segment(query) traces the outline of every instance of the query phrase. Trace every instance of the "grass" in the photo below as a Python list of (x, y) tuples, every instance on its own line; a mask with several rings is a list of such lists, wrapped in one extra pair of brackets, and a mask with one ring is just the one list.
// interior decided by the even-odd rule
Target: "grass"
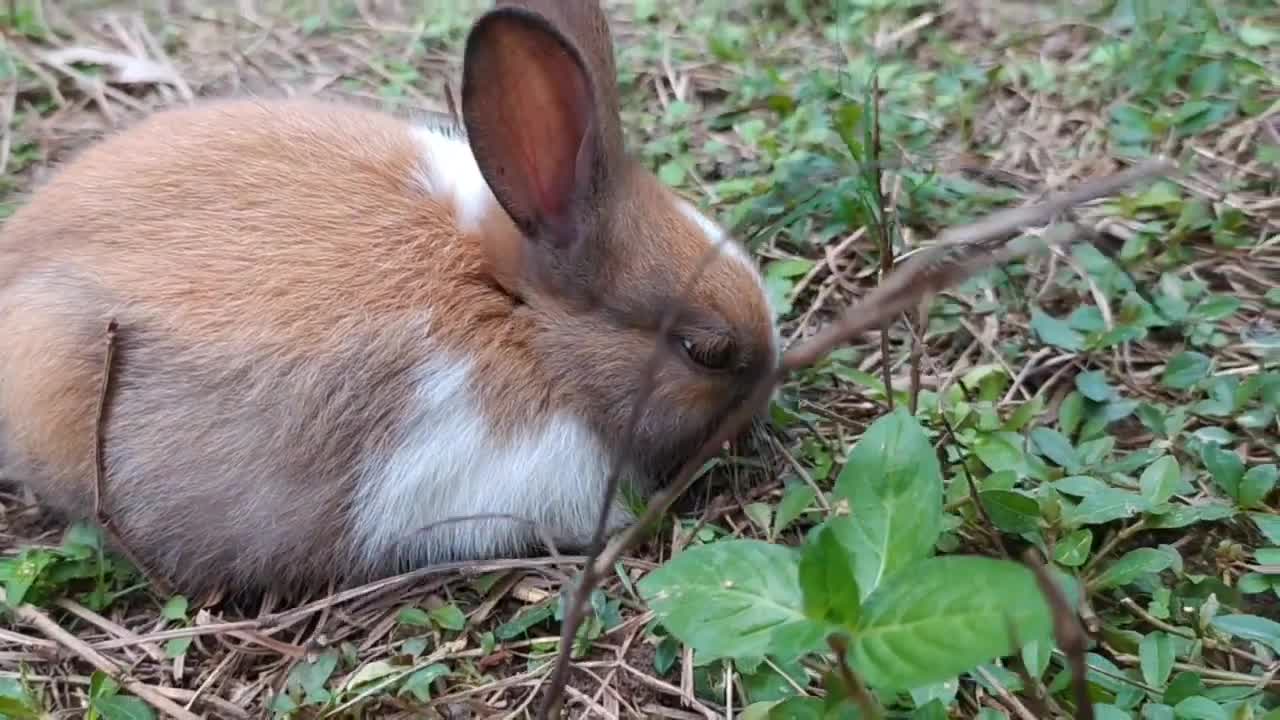
[[(734, 228), (759, 259), (791, 340), (807, 337), (878, 282), (888, 244), (895, 259), (920, 249), (939, 231), (1162, 152), (1180, 160), (1184, 174), (1078, 210), (1093, 235), (1064, 252), (1013, 263), (933, 299), (926, 317), (865, 338), (793, 378), (773, 406), (773, 424), (720, 459), (680, 514), (629, 555), (594, 596), (567, 702), (573, 717), (710, 717), (742, 712), (785, 717), (780, 701), (830, 690), (813, 663), (702, 657), (668, 631), (636, 585), (680, 553), (737, 538), (797, 545), (810, 527), (842, 510), (839, 489), (855, 441), (892, 406), (909, 406), (940, 448), (943, 510), (937, 551), (995, 556), (1033, 546), (1081, 582), (1087, 596), (1089, 686), (1099, 717), (1276, 718), (1280, 704), (1280, 614), (1280, 164), (1280, 11), (1270, 0), (1121, 0), (1088, 4), (937, 0), (702, 0), (611, 2), (631, 147), (665, 180)], [(259, 613), (154, 593), (87, 528), (53, 525), (19, 490), (0, 485), (0, 576), (8, 599), (65, 629), (78, 645), (54, 640), (32, 615), (7, 614), (0, 638), (0, 717), (144, 717), (151, 705), (84, 659), (91, 651), (166, 698), (207, 717), (532, 715), (556, 649), (563, 585), (576, 568), (540, 559), (480, 566)], [(427, 14), (413, 3), (169, 3), (140, 12), (122, 3), (19, 0), (0, 12), (7, 40), (0, 52), (0, 217), (67, 155), (127, 119), (189, 96), (294, 89), (443, 110), (443, 92), (456, 92), (460, 42), (480, 3), (447, 3)], [(1061, 658), (1042, 647), (1021, 654), (1030, 673), (996, 660), (927, 690), (876, 695), (891, 713), (916, 717), (1022, 717), (1035, 696), (1057, 717), (1073, 709)], [(878, 84), (879, 165), (870, 130), (872, 77)]]

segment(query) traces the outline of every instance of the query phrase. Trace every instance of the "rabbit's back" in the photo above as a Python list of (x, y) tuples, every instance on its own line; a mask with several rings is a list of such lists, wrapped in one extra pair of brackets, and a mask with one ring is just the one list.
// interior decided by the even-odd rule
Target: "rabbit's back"
[(580, 422), (539, 416), (551, 391), (527, 349), (536, 330), (510, 298), (494, 290), (483, 247), (460, 226), (491, 206), (475, 185), (464, 144), (371, 112), (308, 101), (241, 101), (162, 113), (89, 149), (36, 195), (0, 232), (0, 332), (8, 339), (0, 349), (0, 449), (10, 475), (29, 482), (51, 505), (81, 516), (92, 511), (94, 427), (109, 317), (120, 323), (106, 438), (108, 512), (132, 549), (157, 572), (190, 587), (310, 584), (332, 576), (358, 578), (435, 559), (512, 552), (535, 537), (532, 529), (501, 519), (442, 529), (420, 539), (411, 533), (419, 524), (483, 511), (531, 516), (576, 536), (584, 533), (600, 493), (558, 483), (559, 474), (602, 479), (603, 455)]

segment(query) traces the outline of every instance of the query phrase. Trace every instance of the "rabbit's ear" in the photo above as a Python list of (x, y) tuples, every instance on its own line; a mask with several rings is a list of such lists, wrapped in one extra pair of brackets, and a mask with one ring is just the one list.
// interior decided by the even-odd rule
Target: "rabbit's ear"
[(462, 96), (463, 117), (478, 166), (502, 206), (531, 241), (553, 252), (572, 251), (591, 234), (620, 172), (623, 154), (614, 77), (599, 74), (613, 72), (612, 49), (598, 6), (586, 22), (571, 16), (582, 2), (572, 1), (558, 5), (550, 2), (544, 13), (513, 5), (492, 10), (475, 23), (466, 43)]

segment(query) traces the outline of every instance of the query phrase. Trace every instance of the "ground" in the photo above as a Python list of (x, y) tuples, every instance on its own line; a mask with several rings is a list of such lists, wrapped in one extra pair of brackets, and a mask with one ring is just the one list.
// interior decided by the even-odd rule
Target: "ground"
[[(659, 532), (628, 552), (595, 596), (566, 700), (572, 717), (650, 717), (799, 716), (805, 697), (832, 696), (830, 656), (704, 659), (676, 639), (678, 625), (637, 582), (675, 556), (737, 538), (796, 546), (810, 526), (848, 509), (851, 447), (891, 407), (914, 406), (942, 462), (936, 552), (997, 557), (1035, 546), (1087, 590), (1089, 689), (1099, 717), (1277, 717), (1280, 598), (1280, 198), (1280, 9), (1271, 0), (1121, 0), (1086, 4), (975, 0), (641, 0), (611, 3), (629, 143), (661, 178), (734, 229), (760, 260), (790, 343), (811, 336), (881, 280), (884, 230), (896, 259), (925, 247), (942, 230), (1124, 168), (1156, 152), (1178, 160), (1180, 174), (1083, 207), (1072, 215), (1088, 231), (1076, 245), (990, 271), (930, 301), (927, 323), (898, 321), (883, 338), (872, 332), (787, 382), (767, 423), (721, 458)], [(559, 630), (558, 591), (582, 564), (531, 559), (431, 574), (334, 595), (299, 607), (242, 608), (156, 593), (117, 556), (100, 556), (95, 532), (54, 522), (14, 484), (0, 484), (0, 616), (0, 717), (147, 717), (167, 701), (202, 716), (532, 716), (543, 696)], [(460, 40), (484, 2), (415, 3), (396, 0), (138, 4), (65, 0), (12, 0), (0, 12), (6, 42), (0, 49), (0, 218), (77, 148), (153, 109), (211, 95), (311, 92), (442, 111), (458, 87)], [(1068, 716), (1074, 711), (1061, 653), (1042, 644), (1014, 661), (989, 662), (927, 692), (875, 694), (892, 711), (922, 717)]]

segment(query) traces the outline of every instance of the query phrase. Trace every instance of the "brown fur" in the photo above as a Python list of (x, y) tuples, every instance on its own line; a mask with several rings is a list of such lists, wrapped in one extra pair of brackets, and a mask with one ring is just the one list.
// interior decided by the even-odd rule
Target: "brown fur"
[[(530, 122), (471, 125), (472, 140), (488, 148), (521, 146), (520, 127), (548, 136), (592, 127), (607, 139), (585, 146), (595, 173), (568, 172), (547, 158), (478, 157), (488, 178), (501, 169), (516, 183), (494, 185), (504, 207), (519, 209), (513, 219), (496, 206), (475, 234), (459, 235), (445, 199), (428, 197), (413, 182), (421, 154), (405, 123), (375, 112), (308, 100), (219, 102), (157, 115), (88, 149), (14, 215), (0, 233), (0, 443), (0, 458), (52, 505), (77, 516), (91, 513), (93, 423), (108, 317), (120, 323), (119, 356), (105, 442), (111, 517), (135, 555), (182, 590), (300, 588), (375, 577), (397, 567), (359, 565), (350, 535), (349, 508), (359, 466), (390, 451), (414, 390), (413, 371), (435, 352), (454, 351), (476, 360), (479, 402), (499, 434), (536, 423), (549, 409), (571, 407), (612, 447), (620, 440), (640, 375), (655, 342), (673, 343), (649, 411), (640, 424), (633, 461), (656, 484), (708, 434), (711, 416), (774, 362), (769, 308), (747, 269), (727, 258), (709, 268), (676, 335), (736, 347), (731, 368), (713, 373), (682, 359), (677, 341), (656, 336), (661, 313), (708, 247), (700, 229), (679, 212), (669, 191), (610, 142), (618, 116), (599, 104), (612, 90), (612, 49), (592, 32), (602, 14), (550, 38), (570, 49), (535, 86), (552, 89), (576, 108), (595, 107), (596, 119), (582, 127), (524, 94), (502, 101)], [(551, 194), (529, 195), (520, 177), (547, 177)], [(549, 42), (518, 19), (490, 26)], [(473, 112), (485, 79), (469, 76)], [(576, 76), (564, 56), (596, 63)], [(521, 45), (476, 44), (491, 55)], [(489, 67), (511, 67), (499, 56)]]

